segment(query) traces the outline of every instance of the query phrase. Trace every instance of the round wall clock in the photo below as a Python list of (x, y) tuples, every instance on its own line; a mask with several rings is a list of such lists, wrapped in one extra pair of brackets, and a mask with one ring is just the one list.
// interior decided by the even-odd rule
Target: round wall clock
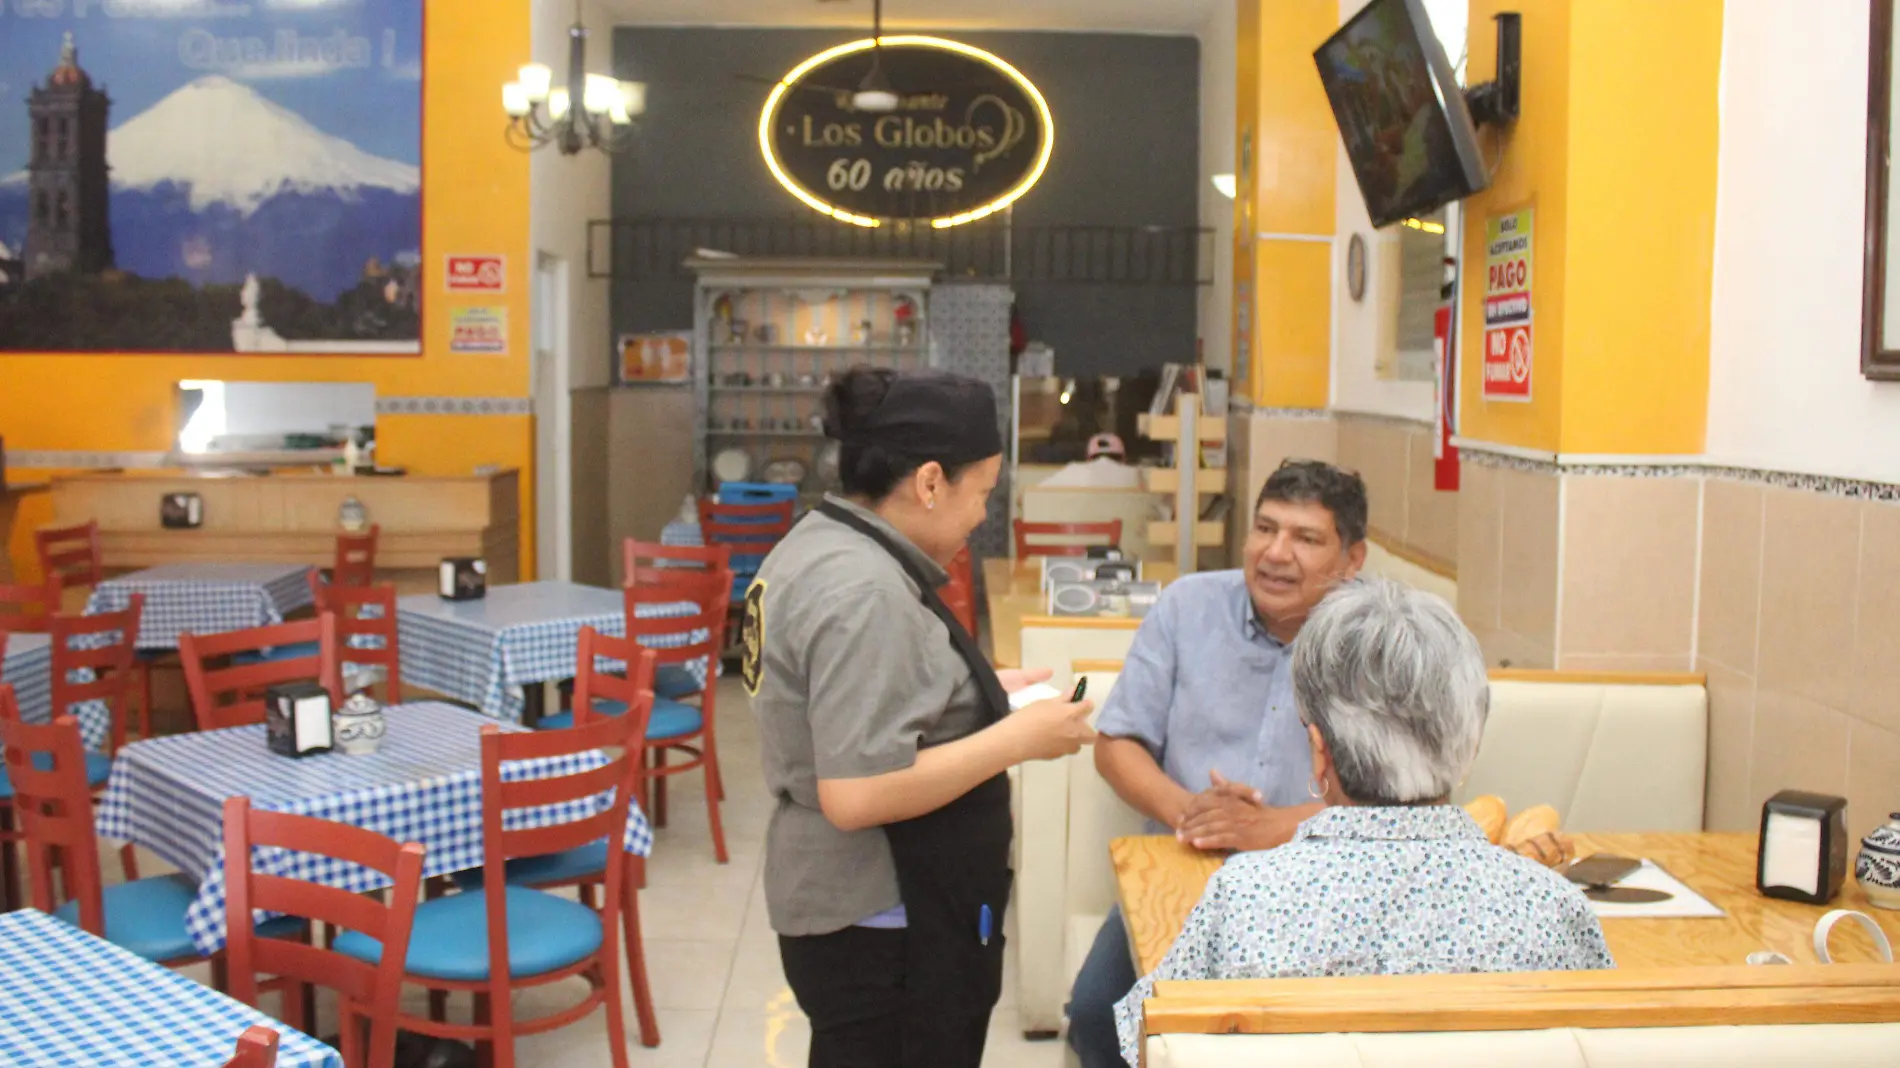
[(1349, 240), (1346, 270), (1349, 295), (1354, 302), (1360, 302), (1363, 298), (1366, 286), (1366, 245), (1361, 235), (1355, 232)]

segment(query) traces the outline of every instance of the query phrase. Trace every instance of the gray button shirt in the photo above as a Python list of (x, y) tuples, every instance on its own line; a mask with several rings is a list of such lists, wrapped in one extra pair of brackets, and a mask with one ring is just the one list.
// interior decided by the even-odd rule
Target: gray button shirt
[[(1310, 802), (1311, 756), (1306, 731), (1299, 719), (1291, 684), (1291, 647), (1272, 638), (1260, 623), (1239, 570), (1188, 575), (1169, 585), (1142, 623), (1096, 724), (1100, 734), (1141, 740), (1172, 780), (1194, 793), (1209, 788), (1211, 770), (1261, 791), (1267, 805), (1288, 806)], [(1167, 830), (1150, 820), (1150, 831)]]
[[(981, 693), (941, 622), (921, 601), (921, 592), (895, 559), (864, 535), (820, 513), (801, 520), (767, 558), (754, 582), (764, 588), (760, 604), (758, 684), (750, 704), (761, 729), (763, 774), (776, 803), (767, 834), (764, 886), (773, 930), (791, 936), (831, 933), (901, 904), (894, 864), (883, 829), (843, 832), (826, 820), (818, 804), (817, 781), (870, 777), (910, 767), (920, 748), (973, 734), (982, 724)], [(836, 497), (829, 499), (880, 529), (928, 575), (942, 580), (945, 571), (875, 514)]]

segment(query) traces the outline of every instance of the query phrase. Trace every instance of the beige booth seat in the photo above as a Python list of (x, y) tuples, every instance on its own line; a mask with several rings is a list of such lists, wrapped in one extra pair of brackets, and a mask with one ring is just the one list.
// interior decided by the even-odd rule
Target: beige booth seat
[(1364, 573), (1395, 580), (1440, 597), (1455, 607), (1457, 603), (1457, 581), (1445, 569), (1427, 565), (1422, 558), (1396, 552), (1372, 538), (1367, 538), (1367, 558), (1363, 567)]
[[(1490, 712), (1477, 763), (1454, 801), (1491, 793), (1504, 798), (1513, 811), (1548, 802), (1564, 814), (1567, 830), (1617, 832), (1701, 830), (1706, 763), (1707, 699), (1701, 676), (1679, 674), (1494, 671)], [(1143, 818), (1119, 799), (1095, 770), (1091, 751), (1061, 760), (1023, 765), (1017, 778), (1017, 862), (1014, 905), (1020, 1023), (1027, 1034), (1056, 1032), (1072, 981), (1117, 894), (1107, 846), (1112, 838), (1143, 833)], [(1098, 708), (1112, 688), (1121, 664), (1112, 660), (1077, 660), (1061, 680), (1087, 673)], [(1025, 663), (1038, 663), (1028, 657), (1029, 630), (1025, 627)]]
[(1164, 983), (1146, 1005), (1148, 1035), (1143, 1052), (1146, 1068), (1229, 1068), (1281, 1065), (1321, 1068), (1648, 1068), (1659, 1066), (1746, 1068), (1823, 1065), (1833, 1068), (1888, 1068), (1900, 1060), (1900, 972), (1887, 965), (1799, 965), (1764, 968), (1647, 968), (1591, 972), (1396, 976), (1268, 981)]

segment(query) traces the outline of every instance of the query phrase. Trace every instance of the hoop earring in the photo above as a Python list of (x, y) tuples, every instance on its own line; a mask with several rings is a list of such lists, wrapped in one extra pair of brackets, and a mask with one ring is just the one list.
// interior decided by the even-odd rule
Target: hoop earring
[(1314, 777), (1309, 779), (1307, 790), (1309, 797), (1315, 800), (1324, 800), (1326, 787), (1324, 777)]

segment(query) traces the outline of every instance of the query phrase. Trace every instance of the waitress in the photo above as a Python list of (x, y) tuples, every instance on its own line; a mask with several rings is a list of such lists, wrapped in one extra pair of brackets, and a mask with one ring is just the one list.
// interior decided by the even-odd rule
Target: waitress
[(761, 729), (764, 773), (776, 803), (768, 831), (764, 886), (787, 980), (811, 1024), (811, 1068), (979, 1068), (991, 1010), (1000, 993), (1012, 826), (1006, 769), (1020, 762), (1069, 755), (1092, 740), (1087, 703), (1046, 700), (1010, 714), (1006, 694), (1049, 675), (994, 671), (938, 596), (950, 562), (982, 519), (1002, 466), (997, 411), (991, 388), (967, 377), (857, 367), (832, 385), (824, 398), (826, 435), (838, 441), (842, 496), (829, 496), (773, 549), (747, 594), (742, 675)]

